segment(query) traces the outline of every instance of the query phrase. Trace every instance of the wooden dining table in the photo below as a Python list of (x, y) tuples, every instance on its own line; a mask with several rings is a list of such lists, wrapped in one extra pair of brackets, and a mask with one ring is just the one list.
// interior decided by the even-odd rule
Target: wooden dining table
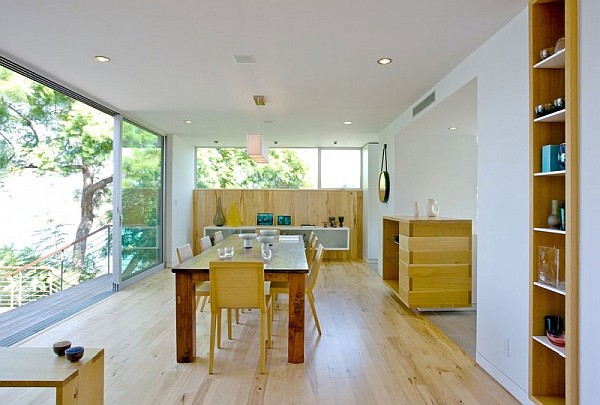
[(176, 342), (177, 362), (182, 363), (193, 362), (196, 356), (196, 319), (195, 286), (196, 282), (209, 280), (209, 267), (210, 262), (219, 260), (217, 248), (234, 247), (234, 257), (224, 260), (237, 261), (264, 261), (265, 281), (288, 281), (289, 287), (288, 351), (288, 362), (295, 363), (304, 363), (304, 328), (305, 306), (305, 280), (308, 269), (303, 239), (298, 235), (277, 236), (271, 245), (272, 257), (268, 260), (263, 260), (261, 256), (261, 244), (254, 238), (251, 248), (244, 248), (242, 238), (235, 234), (188, 260), (173, 267), (171, 271), (175, 274), (176, 292)]

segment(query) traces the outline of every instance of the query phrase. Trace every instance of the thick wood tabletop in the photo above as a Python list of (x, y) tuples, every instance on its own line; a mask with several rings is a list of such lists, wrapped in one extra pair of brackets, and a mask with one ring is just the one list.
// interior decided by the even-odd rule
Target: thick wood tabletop
[[(172, 268), (172, 273), (183, 273), (208, 272), (210, 261), (219, 261), (217, 251), (218, 248), (229, 247), (234, 247), (234, 256), (230, 259), (224, 259), (231, 261), (264, 261), (261, 257), (261, 243), (254, 239), (252, 248), (244, 248), (242, 240), (236, 233), (211, 248), (192, 258)], [(276, 237), (271, 246), (272, 256), (270, 260), (265, 261), (265, 272), (291, 272), (308, 273), (308, 266), (305, 254), (304, 243), (301, 237), (296, 235), (285, 235)]]

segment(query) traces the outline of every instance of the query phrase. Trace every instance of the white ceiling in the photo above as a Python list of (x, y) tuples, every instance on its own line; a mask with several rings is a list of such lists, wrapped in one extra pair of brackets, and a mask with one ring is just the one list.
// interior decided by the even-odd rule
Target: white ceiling
[[(4, 2), (0, 14), (0, 54), (87, 96), (163, 133), (180, 135), (194, 145), (211, 147), (217, 139), (221, 146), (244, 146), (247, 133), (259, 131), (270, 141), (278, 140), (280, 146), (334, 146), (360, 146), (376, 140), (378, 134), (461, 61), (527, 6), (527, 0), (308, 0), (302, 2), (266, 0), (152, 0), (106, 0), (102, 1), (62, 0), (22, 0)], [(234, 64), (234, 55), (253, 55), (257, 62), (252, 65)], [(254, 104), (252, 95), (265, 95), (268, 104), (259, 110)], [(93, 61), (94, 54), (112, 57), (112, 62), (103, 64)], [(394, 63), (383, 67), (375, 62), (382, 57), (391, 57)], [(353, 125), (342, 125), (349, 120)]]

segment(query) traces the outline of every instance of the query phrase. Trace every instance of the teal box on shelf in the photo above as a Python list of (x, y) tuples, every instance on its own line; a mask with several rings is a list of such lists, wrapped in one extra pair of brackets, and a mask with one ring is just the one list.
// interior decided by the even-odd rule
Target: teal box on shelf
[(561, 170), (559, 163), (558, 157), (559, 151), (559, 145), (543, 145), (542, 148), (542, 172), (546, 172), (557, 171)]

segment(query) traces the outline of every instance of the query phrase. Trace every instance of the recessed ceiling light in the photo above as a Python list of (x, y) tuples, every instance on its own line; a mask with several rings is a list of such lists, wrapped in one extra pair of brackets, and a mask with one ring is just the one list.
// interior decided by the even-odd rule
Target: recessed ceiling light
[(382, 58), (378, 60), (377, 63), (381, 65), (386, 65), (391, 63), (392, 61), (392, 59), (390, 58)]
[(344, 121), (343, 124), (346, 125), (351, 125), (354, 123), (351, 121)]
[(191, 120), (185, 120), (184, 123), (189, 124), (193, 123), (192, 122)]
[(272, 142), (276, 145), (279, 143), (277, 142), (279, 141), (275, 140)]
[(335, 141), (333, 143), (334, 145), (338, 145), (336, 144), (339, 142)]
[(93, 57), (95, 58), (94, 59), (99, 62), (106, 63), (104, 62), (109, 62), (112, 60), (109, 57), (101, 55), (97, 55)]
[(448, 128), (449, 130), (454, 131), (458, 129), (458, 127), (454, 126), (452, 126)]

